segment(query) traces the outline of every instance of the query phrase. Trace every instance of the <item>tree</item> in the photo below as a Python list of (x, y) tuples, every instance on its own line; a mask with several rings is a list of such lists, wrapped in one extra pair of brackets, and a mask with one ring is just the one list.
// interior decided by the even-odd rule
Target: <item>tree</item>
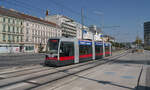
[(142, 39), (140, 39), (137, 35), (135, 42), (134, 40), (134, 44), (141, 45), (142, 43)]

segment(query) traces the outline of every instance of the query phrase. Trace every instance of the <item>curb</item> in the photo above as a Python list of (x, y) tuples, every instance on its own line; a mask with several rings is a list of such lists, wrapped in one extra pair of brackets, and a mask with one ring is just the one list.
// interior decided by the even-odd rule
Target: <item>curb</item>
[(26, 56), (33, 56), (40, 55), (44, 55), (46, 53), (19, 53), (17, 54), (4, 54), (0, 55), (0, 57), (4, 57), (8, 56), (9, 57), (13, 57)]

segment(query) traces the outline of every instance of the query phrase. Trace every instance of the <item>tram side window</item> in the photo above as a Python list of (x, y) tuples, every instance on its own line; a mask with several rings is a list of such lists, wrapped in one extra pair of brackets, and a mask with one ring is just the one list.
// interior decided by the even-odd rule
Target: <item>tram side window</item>
[(59, 50), (60, 54), (60, 57), (70, 56), (74, 56), (74, 43), (72, 42), (62, 42), (60, 46), (60, 52)]
[(107, 45), (105, 48), (106, 53), (107, 52), (109, 52), (109, 47)]
[(99, 49), (101, 49), (100, 46), (96, 45), (95, 47), (95, 51), (96, 53), (100, 53), (101, 50)]
[(98, 53), (103, 53), (103, 46), (96, 45), (95, 48), (95, 52)]
[(103, 46), (100, 46), (100, 52), (103, 52)]
[(80, 45), (79, 49), (80, 55), (89, 54), (93, 53), (92, 52), (92, 46), (88, 45)]

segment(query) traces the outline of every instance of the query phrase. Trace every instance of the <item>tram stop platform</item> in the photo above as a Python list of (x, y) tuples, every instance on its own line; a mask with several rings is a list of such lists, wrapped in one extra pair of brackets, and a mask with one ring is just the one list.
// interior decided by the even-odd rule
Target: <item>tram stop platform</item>
[(52, 89), (56, 90), (150, 90), (150, 86), (147, 85), (150, 85), (150, 73), (148, 75), (147, 70), (149, 70), (150, 71), (150, 64), (145, 63), (148, 61), (149, 62), (150, 60), (149, 53), (143, 52), (145, 53), (129, 53), (126, 55), (122, 57), (117, 59), (115, 62), (102, 65), (99, 66), (85, 72), (79, 73), (81, 74), (77, 74), (72, 77), (65, 79), (62, 85), (59, 84), (58, 86)]

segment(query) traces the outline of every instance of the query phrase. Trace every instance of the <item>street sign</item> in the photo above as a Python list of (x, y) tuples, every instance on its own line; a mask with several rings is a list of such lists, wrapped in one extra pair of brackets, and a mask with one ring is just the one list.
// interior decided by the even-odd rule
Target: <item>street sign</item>
[(82, 32), (86, 34), (88, 32), (86, 30), (82, 30)]

